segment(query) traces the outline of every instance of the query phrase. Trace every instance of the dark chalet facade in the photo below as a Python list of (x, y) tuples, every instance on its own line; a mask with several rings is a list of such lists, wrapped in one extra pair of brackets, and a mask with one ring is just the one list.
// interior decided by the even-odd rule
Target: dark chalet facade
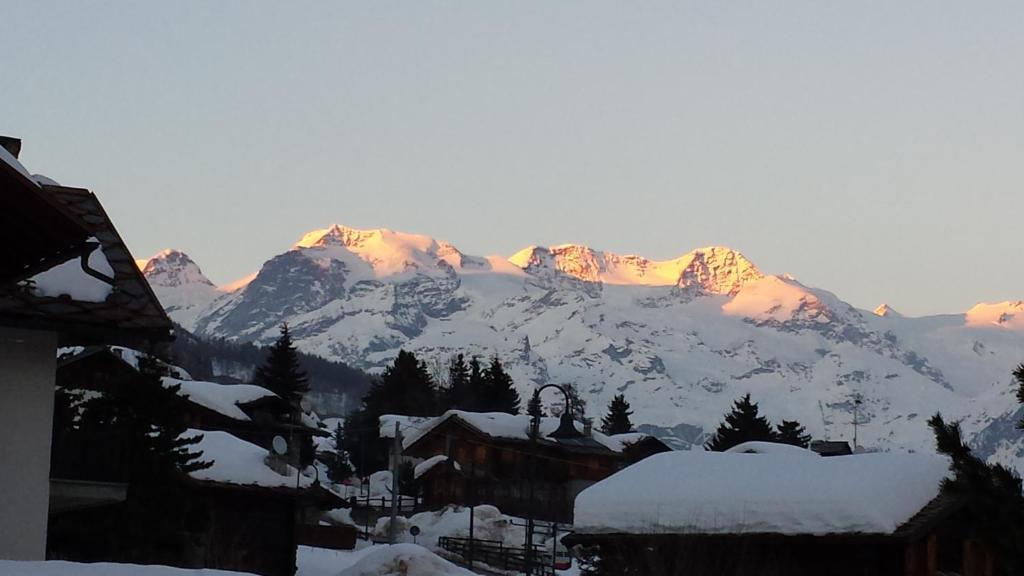
[(630, 464), (653, 454), (671, 450), (655, 438), (640, 434), (629, 434), (626, 442), (587, 429), (578, 423), (571, 427), (571, 433), (557, 437), (558, 419), (544, 417), (536, 442), (529, 438), (530, 417), (502, 414), (451, 411), (423, 425), (421, 433), (406, 439), (404, 455), (419, 460), (434, 459), (428, 469), (420, 467), (418, 479), (424, 504), (427, 508), (440, 508), (449, 504), (468, 505), (476, 503), (494, 505), (507, 514), (568, 523), (572, 521), (573, 500), (579, 492)]

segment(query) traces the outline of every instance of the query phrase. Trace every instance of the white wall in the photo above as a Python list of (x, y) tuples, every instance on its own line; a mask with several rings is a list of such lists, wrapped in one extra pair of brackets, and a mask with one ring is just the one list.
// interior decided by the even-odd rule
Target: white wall
[(46, 535), (49, 493), (49, 466), (53, 411), (57, 337), (56, 333), (0, 328), (0, 559), (29, 560), (45, 560)]

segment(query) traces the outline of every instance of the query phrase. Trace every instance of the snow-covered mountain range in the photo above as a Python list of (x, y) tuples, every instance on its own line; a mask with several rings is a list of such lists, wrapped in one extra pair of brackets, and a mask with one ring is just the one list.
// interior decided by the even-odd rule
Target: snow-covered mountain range
[(382, 368), (403, 348), (442, 363), (455, 351), (501, 355), (525, 397), (537, 383), (575, 383), (587, 400), (591, 417), (599, 415), (614, 394), (624, 393), (635, 411), (634, 421), (651, 424), (685, 444), (712, 430), (737, 397), (748, 391), (772, 420), (797, 419), (817, 438), (852, 439), (854, 408), (858, 411), (859, 445), (876, 448), (933, 449), (926, 419), (937, 411), (959, 420), (984, 453), (1010, 463), (1024, 463), (1024, 442), (1011, 423), (1017, 408), (1009, 372), (1024, 359), (1024, 302), (982, 303), (965, 313), (913, 318), (903, 316), (884, 304), (873, 312), (856, 309), (829, 292), (805, 286), (792, 277), (764, 273), (737, 251), (723, 247), (701, 248), (666, 262), (599, 251), (583, 246), (529, 247), (508, 258), (468, 256), (450, 244), (429, 237), (386, 230), (358, 230), (336, 225), (307, 234), (288, 250), (266, 261), (257, 275), (229, 287), (215, 287), (185, 253), (167, 250), (139, 264), (173, 319), (198, 335), (270, 344), (286, 320), (301, 350), (370, 370)]

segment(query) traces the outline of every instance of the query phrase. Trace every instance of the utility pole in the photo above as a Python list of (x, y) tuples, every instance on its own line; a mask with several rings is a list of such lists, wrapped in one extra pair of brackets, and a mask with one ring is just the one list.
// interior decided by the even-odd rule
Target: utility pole
[(854, 397), (853, 420), (853, 426), (854, 430), (853, 439), (853, 452), (857, 453), (858, 439), (859, 411), (859, 407), (862, 402), (860, 394), (856, 394)]
[(397, 519), (399, 507), (400, 490), (398, 484), (399, 466), (402, 448), (402, 441), (399, 422), (396, 420), (395, 425), (394, 442), (392, 452), (392, 462), (391, 511), (388, 540), (390, 545), (396, 543), (398, 531), (397, 526)]

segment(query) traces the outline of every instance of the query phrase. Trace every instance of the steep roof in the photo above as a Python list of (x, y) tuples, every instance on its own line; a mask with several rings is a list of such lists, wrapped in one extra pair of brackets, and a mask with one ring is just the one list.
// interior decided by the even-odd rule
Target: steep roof
[[(448, 422), (456, 422), (486, 437), (517, 442), (528, 442), (531, 417), (527, 415), (515, 415), (499, 412), (471, 412), (459, 410), (450, 410), (438, 417), (421, 421), (386, 415), (381, 417), (381, 435), (393, 436), (394, 421), (403, 422), (403, 447), (410, 448), (434, 430)], [(543, 445), (560, 447), (571, 451), (608, 452), (621, 453), (626, 445), (612, 437), (595, 430), (588, 436), (584, 434), (584, 425), (578, 421), (573, 423), (580, 436), (576, 438), (553, 438), (549, 436), (559, 428), (560, 418), (543, 417), (540, 423), (540, 435), (539, 442)], [(635, 442), (636, 438), (632, 437), (628, 438)]]
[[(56, 265), (78, 255), (90, 235), (85, 226), (75, 218), (34, 180), (15, 155), (20, 147), (20, 140), (0, 136), (0, 187), (0, 286), (21, 280), (40, 270)], [(14, 149), (14, 154), (7, 149), (8, 144)]]
[(939, 495), (941, 482), (948, 474), (948, 460), (935, 455), (880, 453), (828, 458), (780, 453), (758, 454), (693, 451), (660, 453), (614, 474), (581, 492), (575, 502), (575, 526), (581, 533), (680, 534), (753, 534), (764, 533), (794, 535), (859, 534), (893, 534), (928, 506)]
[(44, 185), (40, 188), (85, 227), (88, 234), (99, 242), (103, 256), (112, 274), (113, 288), (103, 301), (84, 301), (65, 296), (40, 295), (22, 286), (3, 286), (0, 290), (0, 323), (15, 326), (50, 329), (60, 332), (62, 344), (95, 343), (99, 342), (131, 345), (156, 340), (170, 339), (172, 325), (142, 274), (137, 268), (133, 257), (127, 248), (95, 195), (83, 189)]

